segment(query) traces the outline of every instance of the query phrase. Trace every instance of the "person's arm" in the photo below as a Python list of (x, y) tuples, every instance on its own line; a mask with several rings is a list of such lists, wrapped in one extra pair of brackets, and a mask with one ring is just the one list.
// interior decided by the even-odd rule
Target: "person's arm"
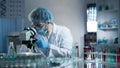
[(61, 45), (61, 47), (58, 47), (52, 44), (50, 44), (50, 50), (53, 54), (55, 57), (70, 57), (72, 53), (72, 49), (73, 39), (71, 33), (69, 29), (65, 28), (61, 34), (62, 34), (62, 39), (64, 39), (60, 42), (59, 42)]

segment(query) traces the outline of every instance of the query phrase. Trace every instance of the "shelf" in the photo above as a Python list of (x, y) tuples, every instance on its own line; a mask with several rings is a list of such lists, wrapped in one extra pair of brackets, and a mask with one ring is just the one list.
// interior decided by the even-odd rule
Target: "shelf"
[(96, 52), (86, 52), (83, 54), (92, 54), (97, 55), (95, 54), (99, 55), (103, 55), (116, 56), (120, 56), (120, 54), (108, 53)]
[(117, 27), (105, 27), (107, 28), (103, 27), (99, 29), (102, 30), (117, 30), (119, 28)]
[(112, 12), (116, 13), (119, 11), (117, 10), (116, 10), (110, 9), (112, 10), (108, 10), (98, 11), (98, 13), (114, 13)]
[(120, 63), (116, 62), (108, 62), (102, 61), (99, 59), (97, 60), (85, 60), (85, 63), (96, 63), (107, 64), (111, 64), (120, 65)]
[(110, 47), (115, 46), (116, 46), (120, 47), (118, 44), (100, 44), (95, 47), (98, 47), (108, 46), (112, 46)]

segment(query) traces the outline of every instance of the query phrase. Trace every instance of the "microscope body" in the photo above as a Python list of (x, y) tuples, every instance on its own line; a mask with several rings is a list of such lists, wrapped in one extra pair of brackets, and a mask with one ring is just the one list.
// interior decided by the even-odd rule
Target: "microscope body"
[(28, 27), (30, 28), (25, 28), (24, 31), (23, 30), (20, 34), (20, 39), (22, 42), (22, 44), (25, 44), (28, 48), (32, 49), (31, 48), (34, 44), (35, 40), (36, 41), (34, 37), (36, 34), (37, 33), (35, 28), (31, 27), (33, 28)]

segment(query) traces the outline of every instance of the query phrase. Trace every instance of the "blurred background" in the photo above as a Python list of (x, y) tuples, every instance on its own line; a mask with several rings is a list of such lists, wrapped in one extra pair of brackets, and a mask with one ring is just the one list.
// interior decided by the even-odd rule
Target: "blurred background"
[[(70, 29), (75, 43), (77, 43), (77, 46), (79, 46), (79, 57), (83, 58), (91, 58), (88, 53), (85, 55), (86, 52), (96, 52), (98, 49), (95, 48), (102, 48), (103, 48), (103, 50), (104, 51), (98, 50), (103, 53), (107, 53), (108, 51), (109, 50), (105, 50), (104, 48), (111, 48), (115, 47), (118, 48), (118, 49), (111, 49), (114, 51), (109, 51), (110, 52), (113, 52), (113, 54), (119, 54), (119, 50), (120, 36), (120, 13), (120, 1), (118, 0), (0, 0), (0, 53), (6, 53), (9, 45), (10, 40), (16, 42), (13, 44), (18, 45), (20, 44), (19, 37), (19, 32), (23, 31), (24, 27), (30, 26), (31, 24), (28, 20), (28, 15), (31, 10), (37, 7), (44, 7), (48, 9), (53, 13), (54, 17), (54, 22), (57, 24), (64, 25), (68, 27)], [(116, 50), (118, 51), (116, 53), (115, 50)], [(90, 54), (91, 56), (93, 55), (91, 54)], [(107, 46), (110, 45), (112, 46)], [(17, 45), (16, 48), (17, 50)]]

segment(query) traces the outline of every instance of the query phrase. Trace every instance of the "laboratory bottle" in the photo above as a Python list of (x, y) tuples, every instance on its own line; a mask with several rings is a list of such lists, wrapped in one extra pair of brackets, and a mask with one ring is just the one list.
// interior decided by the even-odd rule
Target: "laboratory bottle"
[(118, 50), (117, 62), (120, 63), (120, 47)]
[(72, 50), (73, 53), (74, 58), (75, 57), (79, 57), (79, 48), (78, 43), (74, 43), (73, 48), (73, 52)]
[(9, 44), (7, 56), (10, 58), (13, 58), (15, 55), (16, 54), (13, 42), (10, 42)]
[(74, 54), (76, 54), (75, 51), (75, 43), (73, 43), (72, 46), (72, 56), (74, 59), (76, 55)]

